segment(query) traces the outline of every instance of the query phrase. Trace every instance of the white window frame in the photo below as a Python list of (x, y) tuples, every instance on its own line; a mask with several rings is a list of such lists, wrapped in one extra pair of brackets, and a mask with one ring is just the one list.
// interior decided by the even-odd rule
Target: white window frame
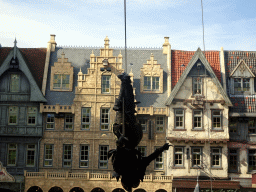
[[(198, 130), (204, 129), (203, 128), (203, 110), (193, 110), (193, 129)], [(198, 126), (199, 122), (198, 119), (200, 119), (201, 126), (200, 127)], [(195, 112), (201, 112), (201, 114), (195, 114)], [(197, 125), (197, 126), (194, 125), (198, 124)]]
[(165, 117), (163, 116), (157, 116), (156, 119), (156, 131), (159, 132), (164, 132), (165, 124)]
[(107, 145), (99, 145), (99, 169), (107, 169), (108, 167), (108, 156), (109, 146)]
[[(144, 81), (143, 90), (146, 91), (159, 91), (160, 89), (160, 77), (158, 76), (144, 76)], [(149, 84), (147, 85), (144, 84), (147, 82), (149, 82)]]
[[(44, 127), (48, 130), (54, 130), (55, 126), (55, 118), (53, 113), (47, 113), (46, 116), (46, 127)], [(48, 126), (49, 124), (50, 128)]]
[[(185, 129), (185, 110), (180, 108), (178, 109), (179, 108), (175, 109), (174, 110), (174, 119), (175, 127), (174, 125), (175, 129)], [(177, 126), (177, 122), (182, 122), (182, 126)], [(182, 117), (182, 121), (178, 120), (180, 121), (177, 121), (177, 118), (179, 118)], [(177, 114), (177, 111), (182, 111), (182, 114)]]
[(63, 147), (63, 167), (67, 167), (71, 168), (72, 166), (72, 159), (73, 149), (73, 145), (71, 144), (64, 144)]
[[(101, 125), (100, 130), (105, 131), (109, 130), (110, 116), (110, 109), (108, 108), (101, 108), (101, 120), (100, 118)], [(103, 112), (106, 110), (108, 110), (107, 112)]]
[[(83, 144), (81, 145), (80, 146), (80, 162), (79, 164), (80, 168), (88, 168), (89, 166), (89, 154), (90, 150), (89, 145), (85, 145)], [(83, 150), (81, 149), (84, 148)], [(85, 165), (82, 165), (83, 164)]]
[[(101, 81), (102, 85), (102, 93), (110, 93), (110, 85), (111, 75), (102, 75)], [(107, 79), (104, 79), (105, 78)], [(107, 83), (104, 83), (105, 82)]]
[[(64, 74), (56, 73), (53, 75), (53, 89), (56, 90), (69, 90), (70, 88), (70, 74), (66, 74), (62, 73)], [(60, 85), (60, 87), (56, 87), (56, 84), (58, 83), (54, 83), (55, 79), (55, 75), (56, 76), (59, 75), (60, 77), (60, 82), (61, 80)], [(64, 83), (69, 85), (67, 86), (69, 87), (64, 86), (66, 87), (62, 86), (64, 85), (63, 80), (63, 76), (65, 75), (68, 76), (67, 80), (68, 78), (68, 83)]]
[[(184, 147), (182, 146), (175, 146), (174, 149), (173, 153), (174, 151), (174, 159), (173, 157), (174, 162), (173, 163), (175, 167), (184, 167)], [(181, 164), (176, 164), (176, 160), (181, 161)], [(177, 160), (176, 155), (181, 155), (181, 158), (178, 158)], [(176, 151), (176, 149), (183, 149), (180, 151)]]
[[(81, 125), (82, 123), (81, 128), (83, 130), (88, 130), (90, 129), (91, 115), (91, 108), (87, 107), (83, 107), (81, 110)], [(89, 113), (88, 111), (89, 109)]]
[[(214, 168), (221, 168), (222, 166), (222, 148), (218, 147), (211, 147), (211, 167)], [(219, 161), (219, 165), (214, 164), (218, 161)], [(214, 150), (217, 150), (218, 148), (219, 152), (214, 152)], [(219, 156), (219, 160), (216, 159), (217, 156)]]
[[(164, 168), (164, 153), (163, 152), (155, 159), (154, 164), (155, 171), (156, 170), (163, 170)], [(161, 147), (155, 147), (155, 150), (159, 148)]]
[[(44, 167), (52, 167), (53, 165), (53, 161), (54, 149), (54, 145), (52, 144), (45, 144), (44, 147)], [(47, 146), (50, 146), (50, 148), (47, 148)], [(46, 162), (48, 162), (47, 166), (46, 163)], [(49, 155), (48, 153), (49, 151)]]
[[(18, 147), (17, 149), (17, 144), (13, 143), (9, 143), (8, 146), (7, 161), (7, 166), (16, 166), (17, 162), (17, 161), (18, 153), (17, 155), (18, 149), (17, 151)], [(13, 154), (9, 153), (13, 151), (15, 154), (14, 155), (15, 161), (14, 159), (15, 163), (14, 164), (9, 162), (10, 160), (10, 156), (13, 156), (11, 155)], [(14, 146), (11, 146), (12, 145)]]
[[(27, 145), (26, 156), (26, 166), (29, 167), (35, 167), (36, 161), (36, 154), (37, 156), (36, 151), (36, 145), (34, 144), (29, 144)], [(31, 160), (33, 159), (33, 164), (30, 164), (29, 161)], [(30, 158), (31, 156), (32, 158)]]
[[(74, 128), (74, 115), (72, 114), (65, 114), (65, 130), (70, 131), (72, 131)], [(70, 120), (73, 122), (68, 122), (67, 120), (71, 121)]]

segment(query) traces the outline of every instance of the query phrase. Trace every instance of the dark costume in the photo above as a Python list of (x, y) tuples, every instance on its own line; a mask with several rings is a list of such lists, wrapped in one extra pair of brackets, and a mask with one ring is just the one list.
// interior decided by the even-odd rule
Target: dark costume
[(133, 91), (130, 78), (126, 73), (121, 74), (117, 77), (121, 80), (121, 87), (118, 99), (117, 98), (113, 109), (116, 111), (116, 121), (113, 127), (113, 131), (117, 138), (117, 148), (108, 152), (108, 158), (112, 157), (112, 162), (114, 171), (113, 176), (117, 178), (117, 182), (121, 176), (121, 182), (123, 186), (126, 190), (130, 192), (134, 188), (138, 187), (140, 183), (143, 179), (145, 174), (146, 168), (150, 163), (152, 161), (158, 157), (164, 150), (168, 150), (169, 146), (170, 145), (166, 144), (158, 149), (147, 157), (142, 157), (140, 152), (134, 148), (138, 145), (142, 138), (143, 134), (141, 125), (136, 121), (135, 112), (135, 105)]

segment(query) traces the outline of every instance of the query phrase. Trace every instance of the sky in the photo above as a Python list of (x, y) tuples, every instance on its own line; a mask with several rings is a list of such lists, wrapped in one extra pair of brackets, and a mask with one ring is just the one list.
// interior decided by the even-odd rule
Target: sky
[[(124, 0), (0, 0), (0, 43), (2, 47), (13, 47), (15, 36), (17, 40), (17, 46), (21, 48), (31, 48), (46, 47), (47, 43), (50, 39), (50, 34), (55, 34), (56, 38), (57, 46), (61, 46), (84, 47), (89, 46), (104, 47), (104, 39), (107, 35), (110, 40), (110, 47), (124, 47), (125, 43), (124, 10)], [(203, 39), (202, 15), (201, 0), (126, 0), (126, 21), (127, 47), (157, 48), (161, 48), (164, 41), (164, 37), (169, 37), (170, 44), (172, 49), (179, 50), (196, 51), (198, 47), (204, 50)], [(222, 47), (226, 50), (256, 51), (256, 0), (203, 0), (203, 6), (204, 36), (205, 46), (205, 50), (218, 50)]]

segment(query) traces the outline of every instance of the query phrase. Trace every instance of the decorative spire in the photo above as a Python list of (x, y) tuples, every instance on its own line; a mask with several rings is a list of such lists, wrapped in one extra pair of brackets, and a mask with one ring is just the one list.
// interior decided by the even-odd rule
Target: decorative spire
[(17, 41), (15, 36), (14, 47), (14, 60), (16, 58), (17, 52)]
[(105, 49), (108, 49), (109, 47), (109, 41), (110, 41), (107, 35), (105, 39), (104, 38), (105, 43), (104, 46), (105, 44)]

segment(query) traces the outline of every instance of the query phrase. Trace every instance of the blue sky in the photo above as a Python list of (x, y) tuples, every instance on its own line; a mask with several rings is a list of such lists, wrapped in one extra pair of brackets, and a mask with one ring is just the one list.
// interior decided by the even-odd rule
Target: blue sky
[[(55, 34), (58, 46), (103, 46), (105, 37), (108, 36), (110, 40), (110, 46), (124, 46), (124, 0), (29, 0), (0, 0), (0, 44), (4, 47), (12, 47), (15, 36), (18, 42), (18, 47), (45, 47), (50, 38), (50, 34)], [(169, 36), (172, 49), (181, 50), (189, 50), (194, 51), (199, 47), (203, 48), (201, 0), (127, 0), (127, 47), (161, 47), (164, 42), (164, 37)], [(205, 35), (205, 50), (218, 50), (222, 47), (226, 50), (233, 50), (256, 51), (256, 0), (203, 0)]]

